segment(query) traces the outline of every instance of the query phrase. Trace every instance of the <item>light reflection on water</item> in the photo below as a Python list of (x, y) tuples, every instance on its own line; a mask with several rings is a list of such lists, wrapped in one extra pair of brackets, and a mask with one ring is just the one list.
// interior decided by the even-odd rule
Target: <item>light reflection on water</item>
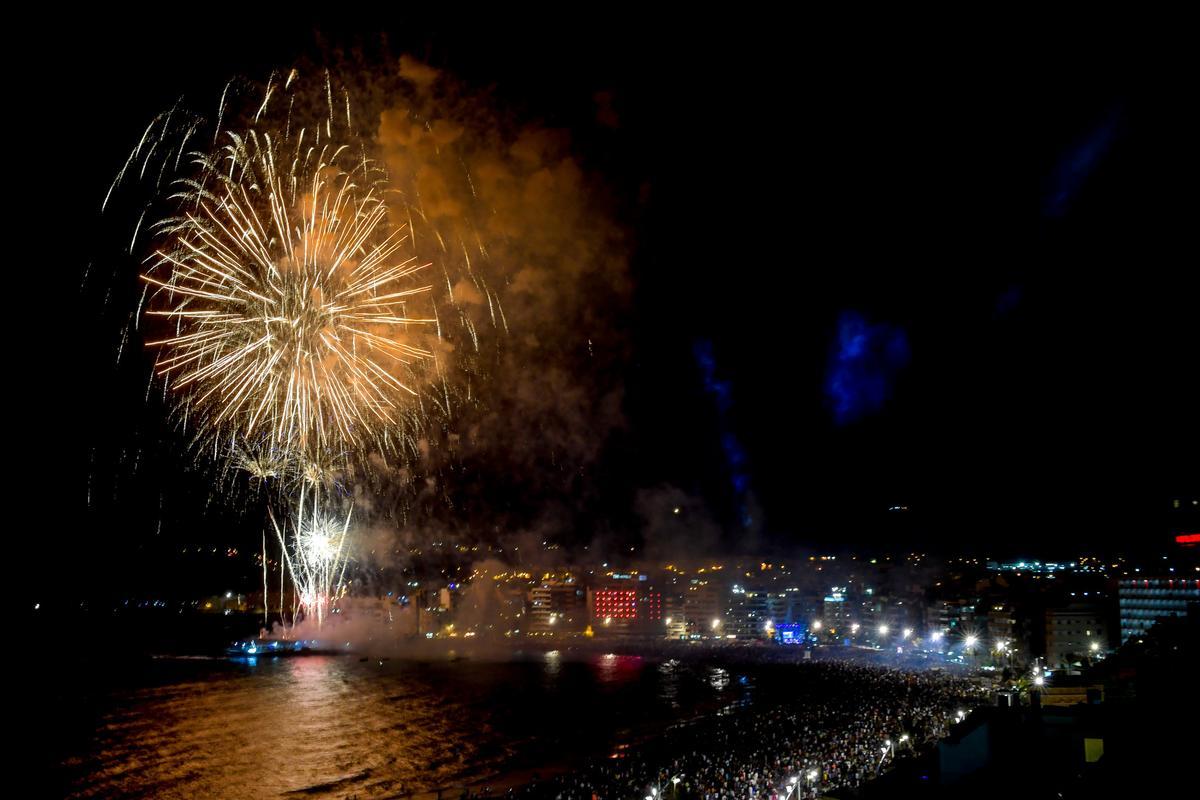
[(674, 659), (670, 659), (661, 663), (657, 667), (660, 688), (659, 695), (674, 709), (679, 709), (680, 662)]
[(68, 797), (254, 798), (283, 796), (300, 790), (305, 796), (374, 798), (460, 785), (509, 771), (549, 765), (545, 753), (549, 741), (560, 747), (563, 724), (573, 730), (569, 750), (554, 753), (563, 762), (614, 748), (636, 728), (665, 724), (678, 716), (680, 706), (691, 709), (730, 701), (726, 687), (704, 668), (651, 663), (634, 656), (603, 655), (580, 661), (556, 651), (505, 662), (360, 661), (352, 657), (316, 656), (239, 662), (165, 662), (161, 679), (147, 685), (105, 692), (94, 732), (87, 744), (68, 754), (62, 766)]
[(556, 680), (561, 671), (562, 661), (561, 652), (557, 650), (549, 651), (545, 654), (545, 675), (548, 682), (552, 682)]

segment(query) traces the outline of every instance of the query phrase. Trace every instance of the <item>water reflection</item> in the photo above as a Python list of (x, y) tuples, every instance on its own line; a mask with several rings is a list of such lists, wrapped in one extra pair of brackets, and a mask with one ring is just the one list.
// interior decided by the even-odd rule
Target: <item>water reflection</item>
[(680, 668), (680, 662), (674, 659), (670, 659), (658, 665), (659, 691), (659, 696), (674, 709), (679, 708)]
[[(567, 761), (582, 755), (624, 753), (619, 744), (637, 740), (640, 730), (651, 730), (735, 701), (743, 691), (739, 682), (733, 694), (727, 670), (677, 662), (653, 663), (636, 656), (579, 654), (556, 650), (513, 661), (360, 661), (340, 656), (154, 664), (155, 673), (137, 688), (88, 689), (104, 700), (86, 724), (93, 734), (68, 754), (61, 767), (67, 797), (256, 798), (302, 794), (310, 799), (356, 796), (362, 800), (455, 787), (502, 773), (546, 766), (548, 751)], [(570, 743), (559, 740), (560, 725), (546, 725), (547, 713), (558, 720), (588, 721), (574, 726)]]
[(714, 689), (721, 690), (725, 689), (729, 683), (729, 674), (726, 669), (719, 667), (710, 667), (708, 673), (708, 682)]
[(640, 656), (622, 655), (608, 653), (600, 657), (597, 661), (597, 676), (602, 684), (617, 684), (626, 682), (636, 677), (641, 671), (643, 664), (643, 660)]

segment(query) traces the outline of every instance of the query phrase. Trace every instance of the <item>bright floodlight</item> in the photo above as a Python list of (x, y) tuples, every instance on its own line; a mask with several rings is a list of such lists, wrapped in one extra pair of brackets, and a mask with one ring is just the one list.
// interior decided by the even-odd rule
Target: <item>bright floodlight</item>
[(713, 619), (711, 625), (711, 626), (714, 630), (718, 628), (720, 625), (720, 619)]
[(812, 624), (812, 630), (820, 630), (822, 627), (822, 622), (819, 620), (815, 620)]
[(1034, 684), (1040, 687), (1044, 685), (1044, 677), (1040, 676), (1036, 676), (1034, 680)]
[(974, 635), (968, 635), (965, 639), (965, 646), (969, 649), (974, 648), (978, 641), (978, 637)]
[(943, 635), (941, 631), (934, 631), (930, 636), (930, 640), (933, 642), (939, 642), (942, 638)]
[(887, 625), (880, 625), (878, 629), (879, 634), (883, 636), (887, 635), (889, 629)]
[(913, 632), (913, 628), (905, 628), (903, 632), (903, 637), (906, 639), (910, 638)]
[(1097, 652), (1099, 649), (1099, 644), (1096, 642), (1091, 642), (1090, 644), (1090, 648), (1092, 652)]
[(857, 623), (855, 623), (851, 625), (851, 632), (852, 634), (856, 634), (861, 626)]

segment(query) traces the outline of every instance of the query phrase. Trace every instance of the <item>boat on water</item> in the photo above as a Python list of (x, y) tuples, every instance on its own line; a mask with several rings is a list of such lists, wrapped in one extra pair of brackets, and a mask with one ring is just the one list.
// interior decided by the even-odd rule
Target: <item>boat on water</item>
[(257, 637), (235, 642), (226, 649), (226, 655), (231, 658), (286, 657), (316, 655), (339, 655), (352, 652), (350, 641), (340, 646), (328, 641), (313, 639), (286, 639), (274, 637)]

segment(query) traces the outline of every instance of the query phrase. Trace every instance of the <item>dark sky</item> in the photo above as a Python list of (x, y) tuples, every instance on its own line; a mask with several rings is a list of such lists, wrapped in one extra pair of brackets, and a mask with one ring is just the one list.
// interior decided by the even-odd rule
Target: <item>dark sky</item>
[[(120, 548), (156, 534), (159, 503), (171, 506), (172, 537), (221, 539), (258, 529), (203, 502), (208, 488), (164, 457), (134, 494), (128, 517), (86, 509), (87, 477), (103, 486), (92, 452), (117, 445), (138, 405), (136, 383), (104, 358), (107, 319), (79, 287), (91, 237), (108, 237), (96, 211), (109, 182), (148, 119), (181, 94), (207, 105), (231, 74), (262, 75), (301, 56), (320, 61), (344, 46), (378, 52), (383, 28), (390, 52), (410, 52), (493, 94), (516, 114), (570, 129), (581, 161), (605, 178), (635, 242), (624, 431), (609, 446), (600, 474), (620, 519), (635, 490), (670, 485), (702, 499), (725, 527), (725, 545), (740, 547), (752, 529), (762, 547), (845, 546), (990, 550), (1054, 556), (1161, 540), (1173, 524), (1171, 498), (1200, 496), (1196, 372), (1200, 360), (1194, 186), (1185, 165), (1194, 161), (1183, 72), (1167, 53), (1138, 59), (1119, 37), (1076, 52), (1059, 40), (999, 46), (762, 21), (597, 19), (542, 34), (546, 20), (373, 18), (374, 32), (299, 20), (283, 27), (245, 26), (201, 14), (184, 22), (82, 23), (74, 32), (45, 28), (23, 44), (28, 66), (17, 90), (28, 117), (10, 120), (10, 153), (25, 195), (15, 272), (35, 279), (18, 303), (25, 339), (12, 348), (29, 393), (18, 413), (29, 496), (11, 501), (46, 508), (57, 538)], [(618, 128), (597, 125), (594, 95), (610, 92)]]

